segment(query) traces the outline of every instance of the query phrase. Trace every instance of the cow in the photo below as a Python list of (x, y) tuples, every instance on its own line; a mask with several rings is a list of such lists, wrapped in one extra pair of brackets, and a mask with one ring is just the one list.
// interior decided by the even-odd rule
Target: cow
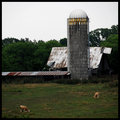
[(20, 105), (20, 112), (27, 111), (25, 112), (30, 112), (30, 110), (26, 107), (28, 106)]
[(99, 98), (99, 92), (95, 92), (94, 96), (92, 97), (96, 98)]

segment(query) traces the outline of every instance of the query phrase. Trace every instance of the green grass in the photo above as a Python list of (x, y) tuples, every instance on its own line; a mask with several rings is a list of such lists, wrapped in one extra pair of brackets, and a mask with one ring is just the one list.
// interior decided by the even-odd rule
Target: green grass
[[(50, 83), (41, 83), (37, 84), (33, 83), (35, 84), (2, 84), (2, 118), (118, 118), (118, 87), (111, 87), (106, 83), (101, 83), (95, 84), (91, 83), (85, 84), (78, 84), (74, 85)], [(30, 112), (20, 112), (19, 107), (20, 104), (28, 106), (28, 108), (32, 111)], [(100, 98), (98, 99), (94, 99), (93, 96), (96, 91), (100, 91)]]

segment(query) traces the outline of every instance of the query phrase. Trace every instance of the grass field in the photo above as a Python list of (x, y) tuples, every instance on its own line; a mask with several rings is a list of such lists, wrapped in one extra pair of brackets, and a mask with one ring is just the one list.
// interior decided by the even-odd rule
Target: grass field
[[(118, 87), (112, 87), (108, 86), (108, 83), (101, 83), (95, 84), (91, 83), (85, 84), (80, 84), (70, 85), (66, 84), (46, 83), (37, 84), (33, 83), (35, 84), (2, 84), (2, 118), (118, 118)], [(20, 104), (28, 106), (28, 108), (32, 111), (30, 112), (20, 112), (19, 107)], [(96, 91), (100, 91), (100, 98), (98, 99), (94, 99), (93, 96)]]

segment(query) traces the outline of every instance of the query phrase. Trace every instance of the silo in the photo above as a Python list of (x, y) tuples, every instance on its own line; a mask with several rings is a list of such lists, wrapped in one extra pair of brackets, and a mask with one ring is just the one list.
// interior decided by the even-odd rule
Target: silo
[(88, 43), (89, 31), (89, 19), (87, 15), (83, 10), (79, 9), (75, 10), (73, 10), (70, 14), (68, 19), (67, 20), (67, 38), (68, 54), (68, 70), (71, 74), (71, 78), (74, 79), (80, 79), (80, 80), (84, 79), (88, 79), (88, 73), (89, 61), (88, 56), (89, 58), (89, 47)]

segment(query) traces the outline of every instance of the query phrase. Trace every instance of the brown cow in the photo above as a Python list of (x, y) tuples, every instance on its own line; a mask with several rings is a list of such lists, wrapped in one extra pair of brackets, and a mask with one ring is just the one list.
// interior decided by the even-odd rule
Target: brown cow
[(30, 110), (26, 107), (28, 106), (20, 105), (20, 112), (27, 111), (25, 112), (30, 112)]
[(95, 92), (94, 96), (92, 97), (96, 98), (99, 98), (99, 92)]

